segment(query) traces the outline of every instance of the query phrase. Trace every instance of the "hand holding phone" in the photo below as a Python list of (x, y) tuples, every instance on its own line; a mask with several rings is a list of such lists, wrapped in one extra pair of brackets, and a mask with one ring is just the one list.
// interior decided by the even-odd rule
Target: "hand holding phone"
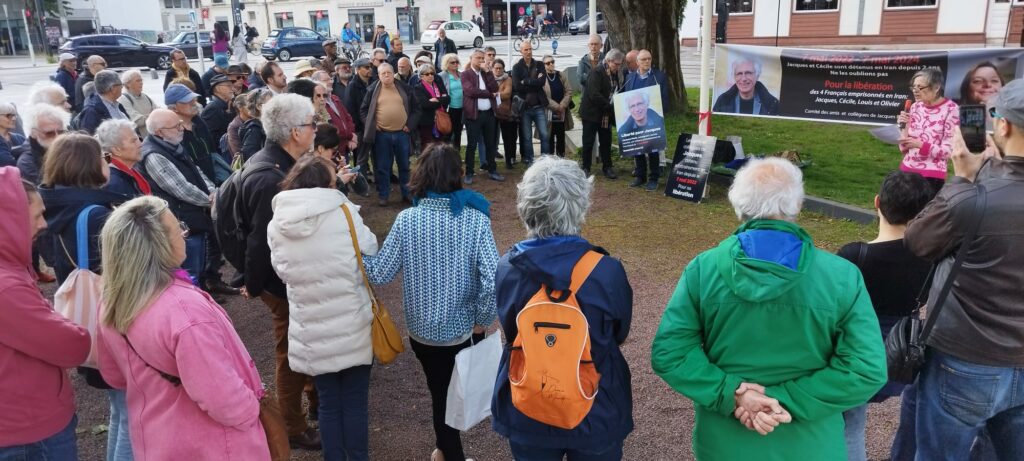
[(964, 142), (968, 150), (973, 153), (981, 153), (986, 149), (985, 112), (985, 106), (981, 105), (962, 105), (959, 110), (960, 120), (960, 131), (962, 134)]

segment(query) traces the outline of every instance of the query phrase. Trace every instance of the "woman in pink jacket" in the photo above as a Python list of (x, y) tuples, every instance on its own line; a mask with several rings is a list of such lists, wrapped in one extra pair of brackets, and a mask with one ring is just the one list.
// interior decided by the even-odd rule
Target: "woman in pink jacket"
[(933, 188), (932, 197), (943, 187), (947, 174), (947, 163), (952, 151), (952, 142), (954, 134), (959, 125), (959, 105), (944, 96), (944, 79), (942, 73), (938, 68), (931, 67), (922, 69), (914, 74), (910, 88), (915, 101), (908, 112), (901, 112), (898, 116), (898, 123), (903, 124), (902, 136), (899, 142), (899, 147), (904, 156), (900, 166), (901, 170), (923, 176)]
[(31, 266), (31, 242), (46, 226), (43, 201), (33, 185), (22, 180), (16, 167), (0, 167), (0, 242), (4, 242), (0, 247), (0, 299), (4, 300), (0, 313), (0, 436), (0, 459), (41, 459), (67, 461), (77, 460), (75, 404), (71, 382), (65, 369), (75, 367), (85, 361), (90, 349), (90, 336), (86, 329), (71, 322), (55, 312), (48, 301), (43, 298), (36, 283), (36, 275)]
[(265, 394), (255, 365), (238, 336), (227, 314), (207, 294), (193, 286), (178, 268), (184, 260), (187, 229), (174, 217), (164, 200), (146, 195), (125, 203), (111, 214), (100, 233), (104, 271), (103, 308), (98, 344), (100, 369), (105, 380), (113, 387), (126, 390), (132, 448), (136, 460), (185, 459), (248, 460), (270, 460), (265, 434), (259, 419), (260, 400)]

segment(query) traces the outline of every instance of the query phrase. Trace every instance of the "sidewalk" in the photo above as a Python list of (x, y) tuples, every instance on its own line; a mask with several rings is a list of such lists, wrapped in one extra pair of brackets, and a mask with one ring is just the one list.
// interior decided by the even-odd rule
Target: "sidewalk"
[(51, 66), (55, 68), (56, 64), (51, 64), (47, 62), (47, 57), (45, 53), (41, 54), (36, 54), (35, 58), (36, 66), (33, 66), (31, 57), (27, 55), (4, 56), (0, 56), (0, 69), (14, 69), (38, 67)]

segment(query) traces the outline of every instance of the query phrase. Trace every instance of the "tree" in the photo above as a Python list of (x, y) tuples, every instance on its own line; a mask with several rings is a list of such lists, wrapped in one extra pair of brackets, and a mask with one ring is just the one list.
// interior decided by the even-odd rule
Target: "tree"
[(646, 49), (651, 52), (654, 65), (664, 71), (667, 76), (672, 107), (674, 112), (683, 113), (687, 107), (686, 93), (681, 68), (678, 32), (687, 0), (598, 0), (598, 9), (604, 13), (605, 23), (609, 38), (613, 46), (625, 52), (631, 49)]

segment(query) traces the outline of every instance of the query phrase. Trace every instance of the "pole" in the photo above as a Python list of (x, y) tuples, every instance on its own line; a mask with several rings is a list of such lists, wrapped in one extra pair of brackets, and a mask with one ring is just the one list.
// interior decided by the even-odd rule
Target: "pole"
[(702, 33), (701, 59), (700, 94), (699, 112), (698, 133), (704, 135), (710, 135), (710, 116), (711, 116), (709, 104), (710, 98), (709, 91), (711, 43), (712, 11), (710, 0), (704, 0), (702, 6), (703, 20)]
[(588, 14), (589, 24), (588, 28), (589, 34), (598, 34), (597, 21), (597, 0), (589, 0), (588, 9)]
[[(197, 24), (199, 15), (195, 10), (192, 10), (193, 28), (196, 39), (197, 56), (200, 67), (200, 73), (202, 74), (206, 72), (202, 44), (201, 41), (201, 35), (200, 30)], [(213, 35), (211, 32), (210, 39), (212, 43), (213, 40)]]
[(506, 0), (507, 12), (506, 16), (507, 36), (507, 48), (508, 50), (507, 65), (512, 65), (512, 18), (511, 14), (512, 10), (512, 5), (510, 1)]
[(25, 13), (26, 9), (22, 9), (23, 19), (25, 23), (26, 29), (26, 34), (29, 52), (33, 67), (37, 66), (33, 47), (31, 39), (30, 26), (27, 17)]
[[(16, 55), (16, 51), (14, 47), (14, 40), (12, 31), (13, 27), (8, 27), (8, 37), (12, 52), (12, 55)], [(3, 7), (5, 23), (10, 24), (6, 21), (9, 21), (7, 5), (5, 3)]]
[(264, 0), (265, 16), (267, 28), (266, 34), (268, 34), (264, 37), (269, 36), (271, 30), (271, 24), (269, 11), (268, 4), (269, 0)]

